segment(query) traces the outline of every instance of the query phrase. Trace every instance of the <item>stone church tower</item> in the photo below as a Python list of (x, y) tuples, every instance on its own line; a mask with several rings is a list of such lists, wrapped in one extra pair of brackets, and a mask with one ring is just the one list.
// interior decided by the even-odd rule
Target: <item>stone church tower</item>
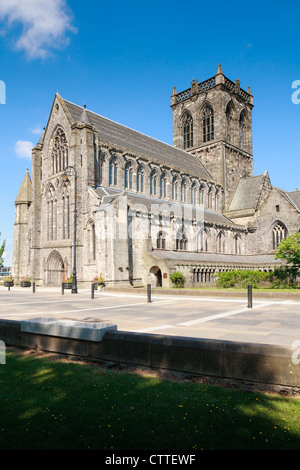
[(222, 185), (225, 194), (223, 210), (227, 209), (239, 182), (241, 178), (253, 176), (252, 118), (253, 98), (249, 86), (247, 92), (242, 89), (237, 78), (234, 83), (224, 75), (220, 64), (215, 76), (201, 83), (197, 80), (193, 80), (190, 88), (177, 94), (175, 86), (171, 97), (171, 106), (173, 113), (173, 145), (197, 156), (211, 175), (213, 180)]

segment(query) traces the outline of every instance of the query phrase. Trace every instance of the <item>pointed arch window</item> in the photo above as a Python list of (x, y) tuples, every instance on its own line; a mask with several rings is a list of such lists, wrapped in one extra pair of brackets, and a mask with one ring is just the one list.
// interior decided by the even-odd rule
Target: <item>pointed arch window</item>
[(227, 106), (226, 112), (227, 132), (227, 141), (232, 143), (233, 142), (234, 124), (234, 106), (231, 100)]
[(156, 170), (152, 170), (151, 174), (150, 175), (150, 195), (156, 196), (157, 190), (157, 177)]
[(196, 204), (196, 185), (195, 181), (192, 185), (191, 190), (191, 204)]
[(243, 110), (240, 115), (239, 123), (240, 137), (240, 147), (242, 148), (246, 146), (247, 144), (247, 117), (246, 112), (247, 111)]
[(144, 171), (142, 166), (141, 165), (138, 167), (137, 176), (137, 192), (144, 192)]
[(185, 113), (182, 120), (183, 126), (183, 133), (184, 149), (187, 149), (193, 147), (193, 119), (190, 113)]
[(110, 160), (109, 165), (109, 185), (117, 185), (118, 174), (117, 173), (118, 170), (117, 159), (116, 157), (112, 157)]
[(183, 179), (181, 185), (181, 202), (186, 202), (187, 186), (187, 184), (186, 179)]
[(213, 109), (209, 106), (208, 106), (204, 109), (202, 118), (203, 120), (203, 143), (208, 142), (214, 140), (214, 114)]
[(222, 231), (218, 234), (217, 239), (217, 249), (218, 253), (225, 253), (225, 235), (223, 231)]
[(66, 135), (62, 128), (58, 128), (55, 134), (54, 139), (54, 143), (52, 153), (52, 175), (63, 171), (68, 165), (68, 145)]
[(176, 240), (176, 250), (186, 251), (188, 246), (188, 241), (184, 233), (180, 233), (177, 239)]
[(166, 242), (164, 233), (161, 230), (158, 234), (157, 239), (157, 249), (161, 249), (164, 250), (166, 246)]
[(127, 162), (125, 168), (125, 189), (132, 189), (133, 187), (133, 171), (132, 164), (131, 162)]
[(164, 173), (161, 175), (160, 182), (160, 197), (166, 197), (166, 185), (167, 181), (166, 177), (166, 173)]
[(172, 198), (173, 200), (177, 200), (178, 194), (178, 180), (177, 176), (174, 176), (172, 182)]
[(283, 239), (287, 237), (288, 232), (286, 227), (282, 222), (278, 221), (273, 227), (272, 233), (273, 245), (273, 249), (276, 250), (280, 244)]
[(200, 185), (199, 192), (199, 203), (200, 205), (204, 205), (204, 186), (202, 185)]

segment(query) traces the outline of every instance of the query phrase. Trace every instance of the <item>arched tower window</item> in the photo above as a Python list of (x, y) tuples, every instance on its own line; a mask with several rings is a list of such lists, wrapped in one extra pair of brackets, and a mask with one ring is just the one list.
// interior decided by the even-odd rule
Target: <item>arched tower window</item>
[(64, 132), (61, 128), (58, 128), (54, 137), (54, 143), (52, 153), (52, 175), (63, 171), (68, 165), (68, 146), (66, 136)]
[(240, 115), (239, 123), (240, 139), (240, 146), (241, 148), (245, 148), (247, 145), (247, 134), (248, 122), (247, 115), (245, 110), (243, 110)]
[(226, 113), (226, 122), (227, 126), (226, 130), (227, 136), (226, 134), (227, 141), (233, 143), (234, 139), (234, 106), (232, 102), (229, 102), (227, 106)]
[(280, 244), (283, 239), (286, 238), (288, 232), (286, 227), (282, 222), (278, 221), (273, 227), (272, 233), (273, 245), (273, 249), (276, 250)]
[(182, 120), (183, 128), (183, 135), (184, 149), (192, 148), (193, 144), (193, 121), (192, 117), (190, 113), (186, 112), (183, 116)]
[(209, 106), (208, 106), (204, 109), (202, 118), (203, 120), (203, 143), (208, 142), (214, 140), (214, 114), (213, 109)]

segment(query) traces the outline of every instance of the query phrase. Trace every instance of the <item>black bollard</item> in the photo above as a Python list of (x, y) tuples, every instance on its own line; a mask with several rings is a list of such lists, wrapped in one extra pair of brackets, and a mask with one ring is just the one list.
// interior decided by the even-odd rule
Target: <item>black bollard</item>
[(36, 290), (36, 286), (34, 281), (33, 283), (33, 287), (32, 285), (33, 290), (32, 290), (34, 294)]
[(91, 286), (91, 298), (94, 299), (94, 283), (92, 283)]
[(62, 287), (61, 294), (64, 295), (64, 284), (62, 281)]
[(248, 308), (252, 308), (253, 307), (252, 292), (252, 285), (248, 285)]
[(151, 303), (151, 284), (147, 284), (147, 302), (150, 303)]

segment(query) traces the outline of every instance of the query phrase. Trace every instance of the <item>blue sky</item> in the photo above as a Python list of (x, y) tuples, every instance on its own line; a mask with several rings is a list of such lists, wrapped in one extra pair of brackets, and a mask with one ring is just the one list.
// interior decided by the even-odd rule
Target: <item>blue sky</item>
[(174, 84), (178, 92), (188, 88), (193, 78), (202, 81), (215, 75), (219, 61), (225, 75), (232, 80), (239, 78), (245, 90), (249, 84), (254, 97), (253, 124), (254, 171), (257, 176), (268, 169), (272, 184), (290, 191), (300, 187), (300, 104), (292, 103), (293, 82), (300, 80), (299, 39), (300, 4), (298, 0), (282, 3), (270, 1), (230, 2), (183, 2), (166, 0), (143, 2), (116, 0), (112, 2), (67, 0), (0, 0), (0, 79), (6, 84), (6, 104), (0, 104), (0, 126), (1, 190), (0, 222), (1, 240), (7, 239), (6, 264), (11, 264), (14, 218), (14, 202), (27, 167), (31, 170), (30, 146), (37, 143), (47, 121), (56, 90), (65, 98), (80, 105), (86, 104), (89, 109), (172, 145), (172, 116), (170, 106), (170, 97)]

